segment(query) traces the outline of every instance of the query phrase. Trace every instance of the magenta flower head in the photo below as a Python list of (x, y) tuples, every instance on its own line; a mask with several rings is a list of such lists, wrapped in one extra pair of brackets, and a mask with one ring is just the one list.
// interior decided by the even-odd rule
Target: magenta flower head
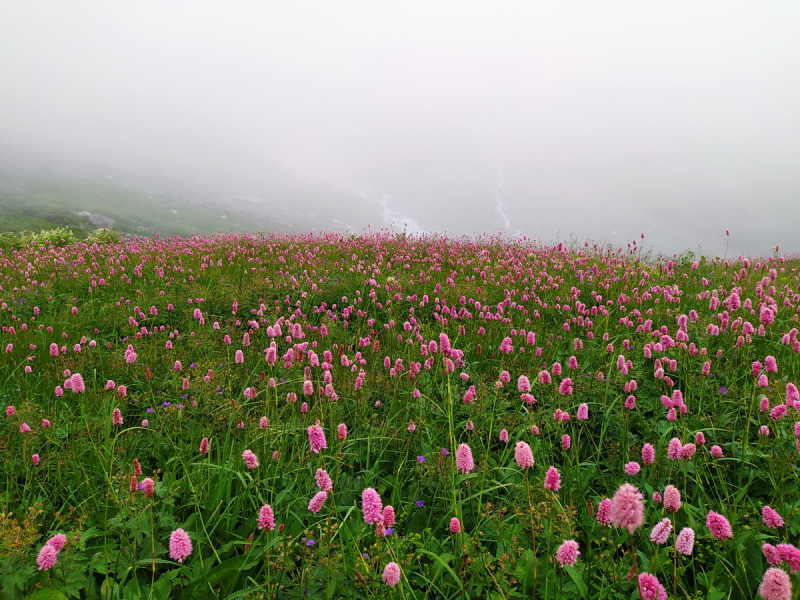
[(569, 450), (571, 446), (571, 438), (568, 434), (564, 434), (561, 438), (562, 449), (565, 450)]
[(112, 424), (116, 426), (122, 425), (123, 424), (123, 420), (120, 409), (116, 407), (113, 411), (112, 418)]
[(794, 383), (787, 383), (786, 390), (786, 404), (789, 406), (793, 405), (794, 402), (800, 401), (800, 392)]
[(672, 524), (669, 518), (665, 518), (655, 525), (651, 532), (650, 537), (651, 541), (656, 544), (665, 544), (667, 541), (672, 528)]
[(666, 600), (667, 596), (666, 591), (655, 576), (645, 572), (641, 572), (638, 577), (638, 587), (641, 600)]
[(459, 519), (453, 516), (450, 521), (449, 527), (451, 534), (456, 534), (460, 533), (461, 529), (461, 525)]
[(580, 555), (579, 546), (577, 542), (573, 540), (568, 540), (563, 542), (556, 552), (556, 559), (562, 567), (566, 565), (573, 567), (578, 557)]
[(347, 428), (346, 424), (342, 423), (338, 425), (337, 429), (338, 439), (341, 440), (345, 440), (347, 436)]
[(534, 460), (530, 446), (525, 441), (518, 441), (515, 447), (515, 460), (517, 465), (523, 469), (531, 467), (534, 465)]
[(467, 444), (463, 443), (458, 446), (456, 453), (456, 465), (458, 470), (465, 474), (467, 474), (474, 469), (474, 465), (473, 456), (470, 448)]
[(64, 534), (56, 534), (49, 539), (46, 543), (54, 548), (55, 548), (56, 552), (60, 552), (64, 546), (66, 542), (67, 538)]
[(382, 517), (382, 521), (385, 527), (389, 527), (393, 526), (396, 522), (395, 512), (393, 507), (390, 505), (388, 505), (383, 508)]
[(501, 442), (507, 443), (509, 438), (508, 437), (508, 432), (506, 429), (502, 429), (499, 435), (499, 438)]
[(209, 438), (207, 437), (203, 437), (201, 441), (199, 449), (200, 453), (204, 454), (208, 454), (209, 448)]
[(577, 420), (588, 420), (588, 404), (582, 403), (579, 407), (577, 411)]
[(330, 477), (326, 471), (322, 468), (318, 468), (315, 474), (315, 478), (317, 487), (322, 491), (329, 492), (332, 488), (332, 481)]
[(321, 449), (327, 449), (327, 444), (324, 432), (317, 419), (316, 424), (309, 427), (308, 430), (309, 442), (311, 451), (318, 454)]
[(678, 553), (688, 556), (692, 554), (695, 538), (695, 534), (694, 530), (688, 527), (684, 527), (678, 535), (676, 541), (676, 549)]
[(664, 505), (667, 510), (674, 513), (681, 509), (681, 496), (679, 490), (672, 485), (667, 485), (664, 491)]
[(561, 477), (559, 472), (554, 466), (550, 466), (545, 476), (544, 483), (544, 487), (547, 489), (555, 492), (559, 490), (561, 486)]
[(655, 453), (654, 449), (652, 445), (647, 443), (643, 445), (641, 454), (644, 464), (649, 465), (653, 464), (655, 457)]
[(611, 515), (612, 523), (615, 527), (627, 529), (631, 535), (637, 528), (641, 526), (644, 520), (644, 511), (643, 496), (636, 487), (628, 483), (624, 483), (619, 488), (612, 499)]
[(383, 582), (387, 585), (391, 587), (395, 587), (399, 583), (401, 575), (401, 571), (399, 565), (395, 562), (389, 562), (386, 566), (383, 572), (382, 577)]
[(180, 564), (192, 553), (192, 543), (187, 533), (181, 528), (177, 528), (170, 536), (169, 544), (170, 548), (170, 556), (173, 560), (177, 560)]
[(709, 511), (706, 521), (706, 525), (709, 529), (712, 536), (718, 539), (723, 540), (730, 538), (733, 536), (730, 524), (726, 517), (713, 511)]
[(640, 472), (641, 466), (636, 461), (632, 461), (625, 464), (624, 469), (625, 473), (630, 476), (634, 476)]
[(381, 521), (383, 508), (381, 499), (377, 491), (373, 488), (365, 488), (362, 493), (362, 508), (364, 515), (364, 521), (368, 524), (373, 525)]
[(258, 525), (259, 530), (265, 529), (268, 531), (274, 530), (275, 526), (274, 514), (272, 509), (269, 504), (264, 504), (261, 508), (259, 512)]
[(49, 544), (45, 544), (41, 549), (37, 557), (38, 570), (49, 570), (56, 564), (58, 552), (54, 547)]
[(777, 511), (776, 511), (769, 506), (765, 505), (762, 510), (762, 520), (764, 524), (771, 528), (776, 529), (784, 525), (784, 521)]
[(668, 448), (668, 459), (674, 461), (681, 457), (679, 456), (683, 446), (679, 438), (675, 437), (670, 440)]
[(257, 457), (253, 452), (247, 449), (243, 452), (242, 457), (247, 467), (252, 470), (258, 468), (259, 464)]
[(572, 382), (571, 378), (566, 378), (561, 381), (559, 388), (559, 393), (562, 395), (571, 395), (573, 392)]
[(140, 485), (145, 497), (152, 497), (154, 494), (154, 483), (153, 479), (148, 477), (148, 478), (143, 479)]
[(518, 391), (522, 393), (526, 392), (530, 392), (531, 388), (530, 381), (528, 377), (524, 375), (520, 375), (518, 379)]
[(308, 508), (312, 513), (318, 513), (321, 509), (326, 500), (328, 495), (327, 491), (321, 491), (316, 493), (309, 503)]
[(598, 522), (602, 525), (607, 526), (611, 526), (611, 516), (612, 502), (610, 498), (605, 498), (599, 503), (596, 518)]
[(767, 356), (765, 360), (765, 373), (777, 373), (778, 369), (777, 364), (775, 357), (771, 356)]
[(791, 582), (788, 574), (784, 570), (774, 567), (770, 567), (766, 572), (758, 591), (759, 595), (765, 600), (791, 600), (792, 596)]
[(715, 458), (721, 458), (723, 457), (723, 453), (722, 448), (718, 445), (713, 445), (710, 452), (711, 456)]

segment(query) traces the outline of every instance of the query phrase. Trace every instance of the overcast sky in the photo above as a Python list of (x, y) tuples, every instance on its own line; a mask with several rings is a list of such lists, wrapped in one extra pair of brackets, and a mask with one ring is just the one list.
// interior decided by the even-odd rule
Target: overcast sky
[(256, 194), (267, 165), (278, 165), (313, 182), (322, 182), (385, 202), (394, 218), (413, 220), (421, 230), (439, 230), (452, 214), (453, 233), (497, 231), (546, 239), (570, 236), (625, 242), (644, 232), (657, 248), (672, 251), (699, 244), (715, 253), (724, 250), (726, 228), (731, 230), (731, 245), (740, 252), (768, 253), (773, 245), (800, 252), (800, 2), (471, 2), (467, 1), (383, 2), (80, 2), (0, 1), (0, 144), (103, 164)]

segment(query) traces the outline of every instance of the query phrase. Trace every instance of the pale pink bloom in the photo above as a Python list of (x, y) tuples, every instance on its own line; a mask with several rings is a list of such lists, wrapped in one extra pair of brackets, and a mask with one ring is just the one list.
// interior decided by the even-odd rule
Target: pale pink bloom
[(395, 587), (399, 583), (401, 575), (401, 570), (399, 566), (396, 562), (389, 562), (386, 566), (383, 572), (382, 577), (383, 582), (387, 585), (391, 587)]
[(765, 360), (765, 369), (764, 369), (766, 373), (777, 373), (778, 369), (777, 364), (775, 357), (771, 356), (767, 356)]
[(599, 503), (596, 518), (598, 522), (602, 525), (609, 526), (611, 525), (611, 516), (612, 502), (610, 498), (605, 498)]
[(709, 529), (713, 537), (723, 540), (730, 538), (733, 536), (730, 524), (726, 517), (713, 511), (709, 511), (706, 521), (706, 525)]
[(687, 556), (692, 554), (695, 538), (694, 530), (688, 527), (684, 527), (678, 535), (676, 541), (676, 551)]
[(788, 574), (784, 570), (774, 567), (770, 567), (766, 572), (758, 591), (759, 595), (765, 600), (791, 600), (792, 596), (792, 592), (791, 581)]
[(652, 502), (657, 503), (661, 503), (662, 501), (662, 497), (659, 491), (653, 491), (651, 498)]
[(244, 357), (243, 352), (242, 350), (236, 350), (235, 355), (235, 364), (243, 364), (245, 361)]
[(474, 465), (473, 456), (470, 448), (467, 444), (463, 443), (458, 446), (456, 453), (456, 465), (458, 470), (465, 474), (467, 474), (474, 469)]
[(580, 553), (578, 543), (573, 540), (568, 540), (563, 542), (557, 550), (556, 555), (556, 559), (562, 567), (566, 565), (570, 566), (574, 566)]
[(655, 450), (651, 444), (647, 443), (643, 445), (641, 454), (644, 464), (649, 465), (653, 464), (655, 457)]
[(687, 460), (692, 458), (696, 452), (696, 447), (694, 443), (687, 443), (682, 446), (679, 455), (681, 459)]
[(258, 463), (257, 457), (253, 452), (247, 449), (243, 452), (242, 457), (246, 465), (250, 469), (256, 469), (259, 465), (259, 461)]
[(705, 439), (704, 434), (701, 430), (695, 434), (695, 441), (697, 445), (704, 445), (706, 440)]
[(571, 446), (571, 438), (568, 434), (564, 434), (561, 438), (562, 449), (564, 450), (568, 450)]
[(310, 450), (316, 454), (318, 454), (320, 450), (328, 448), (324, 432), (318, 421), (315, 425), (310, 426), (307, 431), (308, 431)]
[(149, 478), (144, 478), (141, 483), (141, 488), (144, 493), (145, 497), (152, 497), (154, 493), (154, 483), (153, 479)]
[(332, 488), (332, 481), (330, 477), (326, 471), (322, 468), (318, 468), (315, 474), (315, 478), (317, 487), (322, 491), (329, 492)]
[(58, 552), (54, 547), (46, 543), (41, 549), (37, 557), (38, 570), (49, 570), (56, 564)]
[(577, 411), (577, 420), (588, 420), (588, 403), (581, 403)]
[(414, 432), (416, 428), (416, 426), (413, 420), (411, 420), (409, 425), (407, 429), (410, 432)]
[(559, 472), (554, 466), (550, 466), (545, 476), (544, 483), (544, 487), (549, 490), (554, 491), (558, 491), (561, 487), (561, 477)]
[(54, 548), (59, 553), (64, 546), (67, 540), (66, 536), (60, 533), (51, 537), (46, 543)]
[(85, 390), (85, 384), (83, 379), (80, 373), (75, 373), (70, 376), (70, 388), (73, 393), (83, 393)]
[(396, 522), (395, 513), (394, 509), (390, 504), (384, 507), (382, 514), (382, 523), (387, 527), (393, 526)]
[(275, 526), (274, 514), (272, 509), (269, 504), (264, 504), (261, 508), (259, 512), (258, 525), (259, 530), (265, 529), (268, 531), (274, 530)]
[(518, 466), (524, 469), (534, 466), (534, 460), (530, 446), (525, 441), (518, 441), (515, 447), (515, 460)]
[(31, 431), (31, 430), (30, 426), (26, 423), (22, 423), (19, 428), (20, 433), (26, 433)]
[(374, 488), (365, 488), (362, 493), (362, 510), (364, 514), (364, 521), (368, 524), (373, 525), (381, 521), (382, 517), (382, 512), (383, 506), (379, 495)]
[(641, 600), (666, 600), (667, 594), (663, 586), (658, 580), (656, 576), (643, 571), (638, 577), (638, 583), (639, 593)]
[(266, 416), (262, 416), (259, 421), (259, 427), (263, 430), (264, 430), (268, 428), (269, 424), (268, 420)]
[(527, 376), (521, 374), (518, 379), (518, 392), (530, 392), (531, 388), (530, 382)]
[(612, 499), (612, 514), (611, 512), (612, 523), (615, 527), (619, 527), (627, 529), (631, 535), (637, 528), (641, 526), (644, 520), (644, 513), (643, 496), (636, 487), (628, 483), (623, 483), (617, 491)]
[(115, 382), (112, 380), (108, 380), (106, 386), (106, 390), (113, 390), (116, 386)]
[(451, 518), (449, 527), (451, 534), (455, 534), (460, 533), (461, 529), (461, 525), (459, 519), (455, 517)]
[(773, 566), (779, 566), (783, 561), (780, 551), (772, 545), (768, 543), (764, 543), (762, 547), (762, 551), (768, 563)]
[(321, 491), (316, 493), (309, 503), (308, 508), (312, 513), (318, 513), (321, 509), (326, 500), (328, 495), (328, 491)]
[(681, 498), (680, 491), (672, 485), (667, 485), (664, 491), (664, 505), (667, 510), (674, 513), (681, 509)]
[(765, 505), (762, 510), (762, 520), (764, 524), (771, 528), (776, 529), (784, 525), (784, 521), (780, 515), (773, 509), (769, 505)]
[(170, 558), (181, 563), (192, 553), (192, 543), (187, 533), (181, 528), (179, 528), (172, 532), (169, 542), (170, 550)]
[(508, 432), (506, 429), (502, 429), (499, 435), (500, 442), (501, 441), (507, 443), (509, 438), (508, 437)]
[(630, 461), (624, 466), (624, 470), (626, 474), (630, 476), (634, 476), (640, 472), (641, 466), (636, 461)]
[(673, 461), (677, 460), (680, 456), (680, 453), (683, 446), (679, 438), (672, 438), (669, 443), (668, 450), (668, 458)]
[(669, 518), (665, 518), (655, 525), (651, 532), (650, 537), (651, 541), (656, 544), (665, 544), (672, 529), (672, 524)]
[(711, 456), (715, 458), (719, 458), (723, 457), (723, 452), (720, 446), (718, 445), (713, 445), (710, 452)]
[(112, 424), (116, 426), (122, 425), (123, 424), (123, 420), (120, 409), (116, 407), (113, 411), (112, 418)]

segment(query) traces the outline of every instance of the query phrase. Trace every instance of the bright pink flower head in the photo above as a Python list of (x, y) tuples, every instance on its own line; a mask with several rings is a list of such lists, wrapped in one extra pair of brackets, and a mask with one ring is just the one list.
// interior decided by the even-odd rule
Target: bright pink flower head
[(308, 506), (308, 510), (315, 514), (319, 512), (327, 499), (328, 493), (327, 491), (321, 491), (316, 493), (314, 497), (310, 501)]
[(625, 464), (624, 469), (625, 473), (630, 476), (634, 476), (640, 472), (641, 466), (636, 461), (632, 461)]
[(518, 379), (518, 392), (525, 393), (530, 392), (531, 388), (530, 380), (524, 375), (520, 375)]
[(515, 460), (517, 465), (523, 469), (531, 467), (534, 465), (534, 460), (530, 446), (525, 441), (518, 441), (515, 447)]
[(782, 562), (786, 562), (788, 564), (791, 574), (800, 571), (800, 550), (791, 544), (782, 543), (777, 545), (776, 548), (780, 555)]
[(322, 468), (318, 468), (315, 474), (315, 479), (317, 487), (322, 491), (326, 492), (331, 491), (332, 487), (332, 481), (330, 477), (326, 471)]
[(364, 521), (368, 524), (373, 525), (381, 521), (382, 517), (382, 512), (383, 506), (379, 495), (375, 489), (371, 488), (365, 488), (362, 493), (362, 508), (364, 515)]
[(259, 465), (259, 461), (258, 463), (257, 457), (253, 452), (247, 449), (243, 452), (242, 457), (246, 465), (250, 469), (256, 469)]
[(180, 564), (192, 553), (192, 543), (187, 533), (181, 528), (177, 528), (170, 536), (169, 544), (170, 548), (170, 556), (173, 560), (177, 560)]
[(698, 445), (704, 445), (706, 441), (704, 435), (705, 434), (701, 431), (700, 431), (695, 434), (695, 443)]
[(679, 455), (681, 459), (687, 460), (692, 458), (696, 452), (696, 445), (693, 443), (687, 443), (682, 446)]
[(570, 378), (566, 378), (561, 381), (559, 388), (559, 393), (562, 395), (571, 395), (573, 392), (572, 381)]
[(559, 472), (554, 466), (550, 466), (545, 476), (544, 483), (544, 487), (549, 490), (556, 492), (561, 488), (561, 477)]
[(668, 450), (668, 458), (673, 461), (677, 460), (680, 456), (680, 453), (683, 446), (679, 438), (672, 438), (669, 443)]
[(305, 380), (303, 384), (303, 391), (304, 395), (312, 395), (313, 393), (313, 384), (310, 380)]
[(599, 503), (596, 518), (598, 522), (602, 525), (609, 526), (611, 525), (611, 516), (612, 502), (610, 498), (605, 498)]
[(26, 433), (31, 431), (31, 430), (30, 426), (26, 423), (22, 423), (19, 428), (20, 433)]
[(732, 532), (730, 524), (726, 517), (713, 511), (709, 511), (706, 521), (706, 525), (709, 529), (712, 536), (720, 540), (724, 540), (732, 537)]
[(539, 382), (544, 385), (548, 385), (551, 384), (552, 380), (551, 376), (549, 372), (545, 370), (544, 370), (539, 373), (538, 379), (539, 377)]
[(757, 384), (758, 386), (762, 388), (766, 388), (769, 386), (769, 382), (768, 378), (766, 374), (761, 374), (758, 379)]
[(453, 517), (450, 521), (449, 527), (451, 534), (455, 534), (460, 533), (461, 529), (461, 525), (459, 519), (455, 517)]
[(307, 431), (308, 431), (310, 450), (316, 454), (318, 454), (320, 450), (328, 448), (324, 432), (318, 421), (315, 425), (310, 426)]
[(762, 520), (764, 524), (771, 528), (776, 529), (784, 525), (784, 521), (777, 511), (776, 511), (769, 506), (765, 505), (762, 510)]
[(508, 432), (506, 429), (502, 429), (499, 435), (499, 438), (501, 442), (507, 443), (508, 441)]
[(395, 587), (399, 583), (401, 575), (401, 570), (399, 566), (396, 562), (389, 562), (386, 566), (383, 572), (382, 577), (383, 582), (387, 585), (391, 587)]
[(779, 550), (769, 543), (765, 543), (762, 547), (762, 551), (768, 563), (773, 566), (779, 566), (783, 561)]
[(718, 445), (713, 445), (710, 452), (711, 456), (715, 458), (721, 458), (723, 457), (723, 453), (722, 448)]
[(787, 411), (787, 407), (783, 404), (777, 404), (770, 412), (770, 418), (773, 420), (778, 420), (786, 416)]
[(562, 449), (564, 450), (568, 450), (571, 446), (571, 437), (567, 434), (563, 434), (561, 438)]
[(511, 378), (509, 372), (507, 371), (502, 371), (500, 375), (500, 381), (504, 383), (509, 383)]
[(638, 577), (638, 583), (639, 593), (641, 600), (666, 600), (667, 596), (666, 590), (664, 588), (660, 583), (655, 575), (650, 574), (646, 572), (641, 572)]
[(123, 420), (120, 409), (116, 407), (113, 411), (112, 416), (112, 424), (116, 426), (122, 425), (123, 424)]
[(40, 458), (39, 454), (33, 454), (31, 458), (34, 465), (34, 466), (38, 466), (39, 462), (40, 462)]
[(56, 386), (55, 389), (55, 395), (58, 397), (62, 397), (63, 395), (63, 390), (61, 386)]
[(75, 373), (70, 376), (71, 389), (73, 393), (81, 393), (85, 392), (85, 384), (83, 379), (80, 373)]
[(242, 350), (236, 350), (235, 357), (235, 364), (243, 364), (245, 361), (244, 357), (243, 352)]
[(456, 453), (456, 465), (458, 470), (465, 474), (467, 474), (474, 469), (474, 465), (473, 456), (470, 448), (467, 444), (463, 443), (458, 446)]
[(679, 490), (672, 485), (667, 485), (664, 491), (664, 505), (667, 510), (674, 513), (681, 509), (681, 496)]
[(259, 427), (263, 430), (267, 429), (269, 426), (269, 422), (267, 417), (266, 416), (262, 416), (259, 421)]
[(259, 530), (265, 529), (268, 531), (274, 530), (275, 526), (274, 514), (272, 509), (269, 504), (264, 504), (261, 508), (259, 512), (258, 522), (258, 526)]
[(651, 444), (647, 443), (643, 445), (641, 454), (644, 464), (649, 465), (653, 464), (655, 457), (655, 450)]
[(141, 488), (144, 493), (145, 497), (152, 497), (154, 493), (154, 483), (153, 479), (149, 478), (144, 478), (140, 484)]
[(694, 530), (688, 527), (684, 527), (680, 532), (677, 537), (675, 546), (678, 553), (688, 556), (692, 554), (695, 538), (695, 534)]
[(54, 547), (46, 543), (41, 549), (37, 557), (38, 570), (49, 570), (56, 564), (58, 552)]
[(636, 487), (628, 483), (623, 483), (619, 488), (612, 499), (612, 514), (611, 512), (612, 523), (615, 527), (619, 527), (627, 529), (631, 535), (636, 529), (642, 525), (644, 518), (644, 511), (643, 496)]
[(588, 420), (588, 404), (582, 402), (579, 406), (577, 413), (577, 420)]
[(556, 555), (556, 559), (562, 567), (566, 565), (570, 566), (574, 566), (580, 553), (578, 543), (573, 540), (568, 540), (563, 542), (557, 550)]
[(382, 515), (382, 520), (383, 524), (387, 527), (393, 526), (396, 522), (395, 512), (393, 507), (391, 505), (387, 505), (383, 508)]
[(794, 383), (787, 383), (786, 390), (786, 405), (793, 405), (794, 402), (800, 401), (800, 392)]
[(760, 361), (754, 361), (751, 366), (752, 370), (753, 377), (759, 377), (760, 374), (763, 366)]
[(792, 594), (791, 581), (788, 574), (784, 570), (774, 567), (770, 567), (766, 572), (758, 591), (759, 595), (765, 600), (791, 600)]
[(59, 533), (50, 538), (46, 543), (54, 548), (59, 553), (65, 544), (67, 539), (65, 535)]
[(106, 390), (111, 390), (115, 389), (116, 385), (114, 381), (112, 380), (108, 380), (106, 386)]
[(665, 518), (655, 525), (651, 532), (650, 537), (651, 541), (656, 544), (665, 544), (667, 541), (672, 528), (672, 524), (669, 518)]
[(339, 440), (345, 440), (347, 436), (347, 426), (343, 423), (342, 423), (338, 425), (337, 430), (337, 435)]

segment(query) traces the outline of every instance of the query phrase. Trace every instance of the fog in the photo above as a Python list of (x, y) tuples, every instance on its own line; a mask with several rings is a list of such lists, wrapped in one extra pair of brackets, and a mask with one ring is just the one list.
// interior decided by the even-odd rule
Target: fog
[(200, 197), (219, 197), (243, 210), (258, 210), (260, 199), (316, 216), (315, 227), (333, 230), (387, 227), (418, 233), (479, 234), (486, 231), (545, 240), (588, 239), (622, 245), (645, 234), (645, 244), (669, 254), (688, 248), (719, 254), (766, 254), (777, 244), (786, 252), (800, 252), (800, 3), (688, 2), (396, 2), (15, 2), (4, 0), (0, 10), (0, 152), (8, 164), (82, 165), (132, 180), (169, 179)]

